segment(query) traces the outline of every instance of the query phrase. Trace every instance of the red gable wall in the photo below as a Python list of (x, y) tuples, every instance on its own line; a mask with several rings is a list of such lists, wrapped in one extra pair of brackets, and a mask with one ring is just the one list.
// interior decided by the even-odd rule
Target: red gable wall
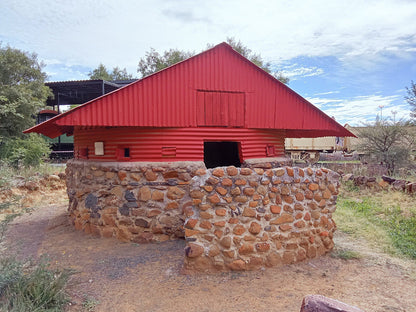
[(83, 105), (73, 110), (58, 116), (42, 124), (25, 131), (28, 132), (38, 132), (53, 137), (65, 132), (71, 132), (74, 126), (95, 126), (174, 127), (178, 128), (212, 126), (286, 130), (286, 137), (347, 136), (352, 136), (352, 134), (300, 96), (233, 50), (228, 44), (223, 43), (211, 49), (191, 58)]

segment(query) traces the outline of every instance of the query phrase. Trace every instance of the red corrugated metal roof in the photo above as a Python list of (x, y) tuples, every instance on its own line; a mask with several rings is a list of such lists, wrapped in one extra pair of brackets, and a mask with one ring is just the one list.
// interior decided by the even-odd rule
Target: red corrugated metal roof
[[(236, 52), (226, 43), (222, 43), (197, 55), (82, 105), (25, 131), (25, 133), (38, 132), (53, 138), (67, 131), (71, 132), (74, 126), (85, 126), (90, 127), (100, 126), (177, 127), (220, 126), (267, 129), (285, 129), (288, 137), (345, 136), (354, 135), (288, 87)], [(238, 111), (244, 119), (235, 117)]]

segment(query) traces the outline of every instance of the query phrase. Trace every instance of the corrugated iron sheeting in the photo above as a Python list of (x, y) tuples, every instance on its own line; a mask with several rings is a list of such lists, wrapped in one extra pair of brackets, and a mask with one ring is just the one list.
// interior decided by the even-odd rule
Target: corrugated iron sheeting
[[(80, 149), (88, 148), (89, 152), (89, 159), (104, 161), (112, 161), (116, 160), (116, 149), (119, 147), (130, 147), (131, 161), (203, 161), (204, 157), (203, 144), (206, 141), (232, 141), (241, 142), (242, 155), (243, 160), (253, 158), (261, 158), (266, 157), (266, 145), (275, 145), (276, 156), (284, 156), (284, 131), (247, 129), (234, 129), (204, 128), (156, 129), (126, 128), (122, 127), (110, 129), (103, 128), (87, 129), (75, 129), (74, 141), (75, 157)], [(94, 142), (103, 141), (105, 153), (104, 156), (94, 156)], [(176, 147), (176, 158), (171, 158), (162, 156), (162, 147)]]
[[(138, 81), (105, 96), (101, 97), (74, 110), (64, 114), (48, 122), (61, 126), (129, 126), (152, 127), (197, 127), (197, 110), (196, 99), (198, 90), (206, 91), (241, 92), (245, 94), (245, 107), (241, 109), (241, 114), (245, 115), (244, 127), (249, 128), (305, 130), (325, 130), (327, 135), (349, 136), (351, 133), (286, 86), (244, 58), (225, 43), (223, 43), (198, 55)], [(47, 130), (43, 130), (43, 134), (48, 135)], [(34, 128), (30, 131), (35, 131), (39, 129)]]

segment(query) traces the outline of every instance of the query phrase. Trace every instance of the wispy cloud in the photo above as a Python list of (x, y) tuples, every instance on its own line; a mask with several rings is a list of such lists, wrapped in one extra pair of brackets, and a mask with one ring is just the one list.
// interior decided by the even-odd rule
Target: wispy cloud
[(304, 77), (309, 77), (321, 75), (324, 73), (324, 69), (313, 66), (312, 67), (300, 66), (298, 64), (294, 64), (292, 65), (286, 66), (282, 68), (281, 73), (285, 76), (289, 78), (291, 80), (295, 80)]

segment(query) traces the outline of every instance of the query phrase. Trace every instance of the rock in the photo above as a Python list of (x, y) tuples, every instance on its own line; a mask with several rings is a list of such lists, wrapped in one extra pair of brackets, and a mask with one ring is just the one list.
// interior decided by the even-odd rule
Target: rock
[(48, 178), (49, 181), (59, 181), (62, 179), (57, 175), (49, 175)]
[(328, 298), (321, 295), (309, 295), (304, 297), (301, 308), (300, 312), (364, 312), (364, 311), (354, 306), (351, 306), (337, 300)]
[(119, 211), (121, 215), (125, 216), (129, 216), (130, 210), (130, 208), (126, 205), (128, 204), (123, 204), (123, 206), (119, 208)]
[(85, 200), (85, 207), (90, 209), (94, 209), (96, 206), (98, 202), (98, 198), (94, 195), (90, 193), (91, 194), (88, 194)]
[(188, 243), (188, 245), (189, 246), (185, 247), (185, 255), (190, 258), (193, 258), (201, 256), (203, 254), (204, 250), (203, 246), (200, 245), (195, 243)]
[(24, 183), (24, 187), (28, 190), (32, 191), (40, 189), (39, 188), (39, 187), (37, 183), (33, 181), (28, 181)]
[(132, 192), (127, 190), (125, 193), (125, 196), (124, 196), (127, 201), (130, 202), (135, 202), (136, 200), (136, 199), (133, 193)]

